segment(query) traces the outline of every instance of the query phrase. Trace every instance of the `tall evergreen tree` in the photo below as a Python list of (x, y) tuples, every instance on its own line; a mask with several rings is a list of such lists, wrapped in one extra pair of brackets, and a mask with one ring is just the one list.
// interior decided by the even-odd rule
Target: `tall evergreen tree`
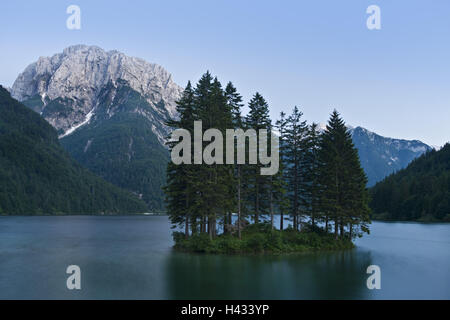
[(302, 169), (304, 153), (306, 150), (306, 138), (307, 128), (306, 121), (301, 121), (302, 113), (295, 105), (293, 112), (287, 119), (286, 134), (286, 150), (285, 150), (289, 189), (289, 195), (291, 212), (291, 216), (293, 220), (293, 227), (296, 231), (299, 229), (301, 222), (301, 211), (304, 182), (304, 177)]
[[(191, 216), (191, 223), (193, 226), (193, 233), (195, 233), (195, 224), (193, 221), (195, 213), (193, 204), (194, 202), (195, 192), (191, 183), (192, 171), (193, 167), (188, 164), (181, 164), (177, 165), (170, 161), (167, 168), (167, 184), (164, 189), (165, 189), (167, 209), (171, 222), (173, 226), (180, 225), (184, 223), (185, 227), (185, 237), (189, 237), (189, 216)], [(173, 129), (182, 128), (188, 130), (191, 134), (191, 139), (193, 134), (194, 112), (194, 94), (192, 86), (189, 81), (180, 99), (177, 103), (177, 111), (180, 119), (168, 121), (167, 125)], [(177, 142), (171, 141), (169, 138), (167, 144), (170, 151)]]
[(302, 166), (305, 184), (304, 191), (305, 194), (303, 198), (305, 209), (309, 215), (312, 227), (314, 228), (316, 223), (319, 218), (319, 209), (321, 186), (319, 182), (319, 159), (320, 135), (318, 132), (318, 127), (316, 123), (312, 123), (308, 128), (306, 138), (306, 149), (303, 155), (303, 162)]
[(334, 110), (327, 125), (325, 132), (321, 135), (321, 147), (319, 155), (320, 161), (320, 183), (324, 191), (321, 193), (321, 208), (326, 216), (334, 219), (334, 228), (335, 238), (337, 239), (340, 231), (341, 237), (344, 237), (345, 226), (348, 225), (352, 234), (354, 224), (362, 226), (362, 231), (368, 232), (367, 223), (369, 222), (368, 217), (368, 194), (365, 186), (367, 179), (360, 165), (358, 154), (356, 149), (353, 144), (351, 136), (338, 112)]
[[(197, 208), (204, 218), (204, 224), (207, 220), (208, 232), (211, 238), (216, 237), (216, 226), (219, 214), (223, 217), (233, 209), (234, 198), (229, 196), (230, 186), (233, 182), (232, 168), (228, 165), (225, 165), (225, 155), (222, 156), (221, 163), (203, 164), (196, 165), (195, 175), (191, 181), (199, 195)], [(227, 99), (219, 81), (213, 78), (208, 71), (199, 81), (194, 92), (194, 103), (196, 107), (194, 111), (194, 118), (202, 121), (202, 134), (209, 129), (218, 129), (224, 137), (226, 129), (232, 127), (232, 113), (227, 104)], [(203, 151), (212, 143), (216, 141), (214, 140), (210, 142), (203, 142)], [(225, 141), (222, 141), (222, 147), (225, 151)], [(216, 150), (212, 152), (216, 157)]]
[[(261, 164), (257, 163), (257, 164), (248, 165), (246, 172), (248, 183), (248, 194), (249, 200), (252, 204), (251, 207), (254, 214), (254, 222), (259, 224), (259, 218), (270, 212), (269, 195), (269, 177), (260, 174)], [(257, 135), (260, 129), (268, 130), (268, 136), (269, 138), (272, 126), (269, 114), (269, 107), (263, 96), (257, 92), (250, 101), (248, 106), (249, 108), (249, 112), (245, 119), (245, 124), (246, 128), (255, 130)], [(257, 150), (259, 154), (259, 144)]]
[(280, 216), (280, 222), (279, 229), (282, 230), (284, 229), (284, 215), (288, 210), (289, 206), (288, 189), (288, 181), (286, 159), (286, 150), (287, 146), (286, 135), (287, 121), (285, 112), (281, 112), (279, 120), (277, 120), (275, 126), (278, 131), (279, 135), (279, 155), (280, 159), (279, 164), (279, 171), (277, 175), (277, 187), (276, 201)]
[[(241, 109), (243, 105), (242, 101), (242, 97), (237, 91), (233, 84), (230, 81), (225, 88), (225, 95), (227, 102), (228, 109), (231, 110), (232, 116), (232, 128), (236, 129), (239, 128), (243, 128), (243, 121), (241, 113)], [(238, 216), (237, 223), (237, 230), (239, 239), (241, 239), (242, 211), (242, 200), (243, 196), (242, 191), (242, 176), (243, 164), (236, 164), (233, 169), (235, 177), (236, 184), (235, 188), (237, 209), (236, 207)], [(231, 213), (228, 218), (228, 222), (231, 227), (232, 224), (232, 218)]]

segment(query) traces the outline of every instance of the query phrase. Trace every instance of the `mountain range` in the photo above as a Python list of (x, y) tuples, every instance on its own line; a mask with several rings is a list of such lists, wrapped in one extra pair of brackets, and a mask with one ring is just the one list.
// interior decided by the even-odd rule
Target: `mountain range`
[[(420, 156), (424, 153), (433, 149), (433, 148), (418, 140), (407, 140), (384, 137), (359, 126), (355, 127), (348, 125), (346, 126), (352, 136), (353, 143), (358, 150), (360, 161), (368, 179), (368, 187), (371, 187), (392, 173), (404, 168), (414, 159)], [(326, 124), (318, 124), (318, 132), (326, 130)]]
[[(18, 77), (10, 90), (12, 96), (39, 114), (56, 129), (62, 145), (76, 161), (93, 172), (115, 185), (132, 192), (145, 201), (150, 210), (162, 210), (164, 206), (162, 187), (165, 183), (166, 165), (170, 158), (164, 142), (169, 133), (166, 121), (176, 116), (176, 102), (180, 97), (183, 89), (173, 82), (171, 75), (160, 66), (137, 58), (129, 57), (117, 51), (105, 51), (95, 46), (76, 45), (67, 48), (51, 57), (41, 57), (35, 62), (29, 65)], [(403, 168), (412, 160), (432, 148), (421, 142), (386, 138), (360, 127), (350, 128), (355, 146), (358, 148), (361, 162), (369, 180), (369, 187), (393, 172)]]

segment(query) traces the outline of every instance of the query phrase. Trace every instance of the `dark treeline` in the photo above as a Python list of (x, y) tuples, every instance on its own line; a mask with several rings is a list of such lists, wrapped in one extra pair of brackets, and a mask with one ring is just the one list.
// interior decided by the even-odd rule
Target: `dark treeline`
[(390, 220), (448, 221), (450, 221), (450, 144), (447, 143), (441, 150), (437, 151), (433, 150), (428, 152), (411, 162), (408, 167), (389, 176), (382, 181), (378, 183), (370, 190), (371, 196), (371, 207), (376, 218)]
[(147, 208), (145, 203), (132, 194), (117, 187), (103, 180), (78, 164), (63, 150), (59, 143), (56, 130), (44, 119), (38, 114), (11, 97), (7, 90), (0, 86), (0, 215), (72, 214), (111, 214), (136, 213), (146, 212)]
[[(201, 77), (195, 88), (189, 82), (177, 107), (180, 118), (168, 124), (174, 129), (181, 128), (190, 131), (193, 145), (194, 131), (194, 121), (203, 120), (203, 132), (210, 128), (219, 129), (225, 137), (225, 129), (268, 129), (279, 134), (280, 167), (276, 175), (260, 175), (261, 164), (249, 164), (247, 153), (246, 164), (177, 164), (168, 163), (166, 194), (167, 209), (173, 226), (183, 227), (185, 239), (193, 235), (208, 234), (210, 239), (217, 238), (219, 228), (226, 235), (241, 238), (242, 232), (252, 224), (271, 225), (269, 230), (286, 229), (290, 232), (308, 231), (320, 233), (333, 233), (334, 239), (351, 239), (368, 231), (369, 216), (368, 195), (366, 188), (366, 177), (360, 165), (357, 151), (342, 119), (337, 111), (332, 112), (326, 130), (320, 133), (316, 124), (309, 125), (303, 120), (301, 111), (296, 106), (290, 115), (281, 113), (279, 119), (274, 122), (269, 118), (269, 106), (261, 94), (256, 93), (248, 104), (249, 112), (244, 117), (241, 113), (243, 99), (230, 81), (224, 89), (219, 81), (208, 72)], [(274, 226), (274, 214), (281, 214), (280, 225)], [(289, 226), (283, 225), (283, 217), (289, 217)], [(173, 141), (168, 143), (171, 150), (178, 141)], [(232, 223), (232, 213), (237, 214), (236, 222)], [(211, 142), (202, 142), (204, 148)]]

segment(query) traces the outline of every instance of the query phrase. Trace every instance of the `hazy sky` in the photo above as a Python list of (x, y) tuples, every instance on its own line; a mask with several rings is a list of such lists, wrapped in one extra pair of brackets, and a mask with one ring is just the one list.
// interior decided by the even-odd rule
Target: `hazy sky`
[[(159, 1), (30, 1), (2, 1), (0, 9), (0, 84), (10, 86), (27, 65), (41, 56), (50, 56), (73, 44), (97, 45), (107, 50), (117, 49), (128, 55), (140, 57), (163, 66), (172, 74), (175, 82), (184, 87), (188, 80), (196, 81), (206, 70), (210, 70), (224, 84), (231, 79), (247, 102), (257, 90), (266, 98), (271, 108), (272, 118), (276, 118), (280, 111), (290, 112), (294, 105), (299, 105), (308, 121), (325, 122), (333, 108), (338, 109), (348, 124), (364, 127), (385, 136), (408, 139), (418, 139), (432, 145), (441, 145), (450, 139), (450, 0), (388, 0), (268, 1), (257, 0)], [(66, 29), (66, 9), (71, 3), (81, 7), (81, 30)], [(373, 3), (381, 8), (381, 30), (368, 30), (366, 8)]]

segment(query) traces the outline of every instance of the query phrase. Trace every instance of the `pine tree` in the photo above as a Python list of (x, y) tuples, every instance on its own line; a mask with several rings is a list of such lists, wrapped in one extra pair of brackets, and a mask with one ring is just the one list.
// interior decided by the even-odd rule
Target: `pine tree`
[(344, 232), (345, 226), (348, 226), (349, 234), (349, 238), (351, 239), (355, 236), (362, 236), (362, 233), (369, 233), (369, 226), (370, 222), (369, 195), (366, 187), (367, 183), (367, 178), (365, 173), (361, 166), (357, 150), (354, 146), (351, 140), (348, 143), (348, 151), (346, 154), (346, 158), (347, 174), (344, 181), (346, 191), (344, 195), (344, 217), (341, 223), (341, 237), (344, 237)]
[[(260, 172), (262, 165), (258, 163), (258, 164), (247, 165), (246, 176), (248, 187), (248, 194), (249, 200), (253, 204), (251, 207), (254, 213), (254, 222), (259, 224), (259, 219), (270, 211), (270, 205), (267, 200), (270, 198), (269, 193), (269, 177), (261, 175)], [(271, 128), (271, 121), (269, 115), (269, 107), (263, 96), (258, 93), (256, 93), (250, 101), (249, 104), (249, 112), (245, 119), (245, 127), (255, 130), (258, 135), (260, 129), (268, 130), (268, 137), (270, 136)], [(259, 145), (257, 149), (259, 151)]]
[(306, 149), (303, 158), (303, 172), (305, 184), (304, 194), (305, 192), (304, 201), (304, 205), (309, 216), (313, 230), (319, 217), (319, 207), (321, 187), (319, 181), (319, 159), (320, 135), (318, 132), (318, 127), (316, 123), (312, 123), (308, 128), (306, 138)]
[(296, 231), (299, 229), (301, 222), (301, 209), (304, 184), (304, 176), (302, 170), (303, 158), (306, 147), (306, 138), (307, 128), (306, 121), (301, 121), (302, 113), (295, 105), (293, 112), (287, 119), (286, 134), (286, 161), (289, 190), (289, 195), (291, 212), (291, 216), (293, 220), (293, 227)]
[[(176, 165), (170, 161), (167, 168), (167, 184), (164, 189), (166, 196), (167, 209), (171, 222), (173, 226), (180, 225), (184, 223), (185, 227), (185, 237), (189, 237), (189, 216), (194, 216), (193, 205), (194, 191), (190, 182), (190, 176), (192, 176), (192, 167), (188, 164), (182, 164)], [(173, 129), (183, 128), (191, 132), (191, 138), (193, 131), (193, 122), (194, 104), (193, 89), (189, 81), (181, 98), (177, 103), (177, 111), (179, 115), (179, 120), (171, 120), (166, 124)], [(170, 151), (176, 142), (168, 140), (168, 145)], [(196, 231), (193, 228), (193, 233)]]
[[(230, 196), (230, 191), (234, 182), (232, 167), (225, 164), (225, 157), (223, 154), (222, 164), (215, 163), (209, 164), (196, 164), (195, 175), (190, 179), (198, 195), (197, 208), (202, 217), (203, 223), (207, 223), (209, 236), (212, 240), (216, 235), (216, 227), (219, 215), (225, 218), (228, 212), (229, 214), (234, 206), (234, 198)], [(227, 99), (219, 81), (213, 78), (208, 71), (199, 81), (194, 92), (194, 103), (196, 107), (194, 111), (194, 118), (202, 121), (202, 134), (209, 129), (218, 129), (224, 137), (226, 129), (232, 127), (232, 113), (227, 104)], [(213, 142), (203, 142), (203, 151), (208, 145)], [(222, 149), (225, 150), (225, 141), (223, 141)]]
[[(225, 92), (225, 96), (227, 101), (227, 105), (232, 114), (232, 128), (236, 129), (239, 128), (243, 129), (243, 122), (241, 113), (242, 103), (242, 96), (238, 93), (236, 89), (230, 81), (226, 87)], [(242, 201), (242, 164), (236, 164), (233, 169), (235, 177), (236, 185), (235, 187), (237, 211), (238, 217), (237, 222), (237, 226), (238, 238), (241, 239), (241, 235)], [(232, 223), (232, 218), (231, 212), (227, 222), (231, 227)]]
[(282, 230), (284, 229), (284, 214), (288, 211), (289, 207), (289, 200), (287, 191), (288, 189), (288, 180), (286, 166), (286, 158), (285, 156), (287, 144), (286, 137), (286, 130), (287, 122), (286, 115), (283, 111), (280, 114), (280, 119), (276, 121), (275, 127), (277, 128), (279, 135), (279, 155), (280, 159), (279, 164), (279, 171), (276, 178), (277, 186), (277, 191), (275, 196), (277, 205), (280, 215), (280, 222), (279, 229)]
[(321, 148), (319, 153), (320, 163), (320, 183), (323, 190), (321, 194), (321, 209), (326, 214), (326, 219), (331, 218), (334, 220), (334, 228), (335, 238), (338, 239), (339, 233), (344, 238), (345, 226), (348, 225), (351, 236), (353, 236), (353, 226), (361, 226), (363, 232), (368, 232), (367, 223), (371, 221), (368, 220), (368, 194), (365, 186), (367, 179), (360, 165), (358, 154), (356, 149), (353, 144), (351, 136), (338, 112), (334, 110), (327, 125), (326, 130), (321, 137)]

